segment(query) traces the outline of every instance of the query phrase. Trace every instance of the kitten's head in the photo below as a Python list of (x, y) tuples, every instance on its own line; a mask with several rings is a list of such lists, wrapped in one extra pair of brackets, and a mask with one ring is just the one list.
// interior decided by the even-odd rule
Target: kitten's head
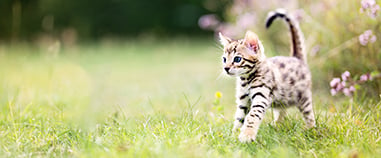
[(244, 39), (237, 40), (233, 40), (219, 33), (220, 42), (224, 47), (224, 53), (222, 57), (223, 64), (224, 70), (228, 75), (235, 76), (242, 76), (251, 72), (256, 65), (265, 60), (264, 49), (256, 34), (250, 31), (247, 31)]

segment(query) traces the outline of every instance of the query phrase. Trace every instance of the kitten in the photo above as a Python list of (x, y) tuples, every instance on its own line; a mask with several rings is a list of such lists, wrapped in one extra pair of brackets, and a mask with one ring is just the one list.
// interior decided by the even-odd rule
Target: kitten
[(262, 44), (257, 35), (251, 31), (247, 31), (244, 39), (237, 40), (233, 40), (221, 34), (219, 34), (221, 44), (224, 46), (223, 63), (224, 70), (228, 75), (237, 77), (236, 86), (236, 97), (237, 111), (236, 109), (233, 131), (235, 131), (243, 125), (238, 139), (242, 142), (250, 142), (255, 140), (259, 126), (265, 115), (266, 111), (271, 105), (274, 109), (276, 121), (280, 121), (285, 114), (285, 108), (296, 105), (302, 114), (308, 128), (315, 127), (315, 122), (312, 104), (311, 81), (311, 77), (303, 47), (303, 36), (296, 21), (291, 18), (282, 10), (279, 9), (273, 12), (270, 12), (266, 24), (267, 29), (276, 18), (283, 18), (290, 27), (292, 44), (291, 57), (279, 56), (270, 58), (266, 58)]

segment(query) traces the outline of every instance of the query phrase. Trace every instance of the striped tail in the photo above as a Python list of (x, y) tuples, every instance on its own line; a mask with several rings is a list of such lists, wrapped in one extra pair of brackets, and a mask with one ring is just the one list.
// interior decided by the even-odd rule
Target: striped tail
[(306, 56), (304, 52), (304, 48), (302, 43), (304, 42), (304, 38), (302, 33), (300, 29), (297, 21), (296, 21), (288, 15), (284, 9), (277, 9), (277, 10), (270, 12), (266, 21), (266, 28), (269, 28), (274, 20), (279, 17), (279, 18), (283, 18), (288, 24), (291, 32), (291, 39), (292, 43), (291, 50), (291, 56), (293, 56), (301, 60), (306, 62)]

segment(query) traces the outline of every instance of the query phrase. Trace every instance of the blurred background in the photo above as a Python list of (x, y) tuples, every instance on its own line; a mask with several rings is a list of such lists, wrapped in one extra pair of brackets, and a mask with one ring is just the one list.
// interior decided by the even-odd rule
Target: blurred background
[(64, 42), (71, 42), (69, 40), (97, 40), (107, 37), (113, 37), (118, 38), (142, 36), (151, 34), (163, 36), (169, 36), (178, 34), (191, 35), (205, 35), (205, 31), (202, 31), (198, 26), (197, 22), (199, 17), (204, 14), (212, 12), (218, 15), (222, 15), (230, 1), (226, 0), (184, 0), (180, 1), (172, 0), (143, 0), (139, 1), (129, 0), (72, 0), (66, 1), (52, 0), (2, 0), (0, 4), (1, 15), (0, 19), (0, 39), (3, 41), (32, 41), (49, 36), (60, 39)]

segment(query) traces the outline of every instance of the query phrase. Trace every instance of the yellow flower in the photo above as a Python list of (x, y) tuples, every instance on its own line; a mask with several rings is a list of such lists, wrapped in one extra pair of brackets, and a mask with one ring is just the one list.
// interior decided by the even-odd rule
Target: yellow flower
[(329, 112), (334, 113), (336, 112), (336, 108), (335, 107), (331, 105), (329, 108)]
[(362, 122), (358, 120), (355, 120), (355, 124), (359, 126), (363, 123)]
[(222, 93), (219, 91), (218, 90), (215, 94), (215, 96), (218, 100), (219, 99), (222, 97)]

